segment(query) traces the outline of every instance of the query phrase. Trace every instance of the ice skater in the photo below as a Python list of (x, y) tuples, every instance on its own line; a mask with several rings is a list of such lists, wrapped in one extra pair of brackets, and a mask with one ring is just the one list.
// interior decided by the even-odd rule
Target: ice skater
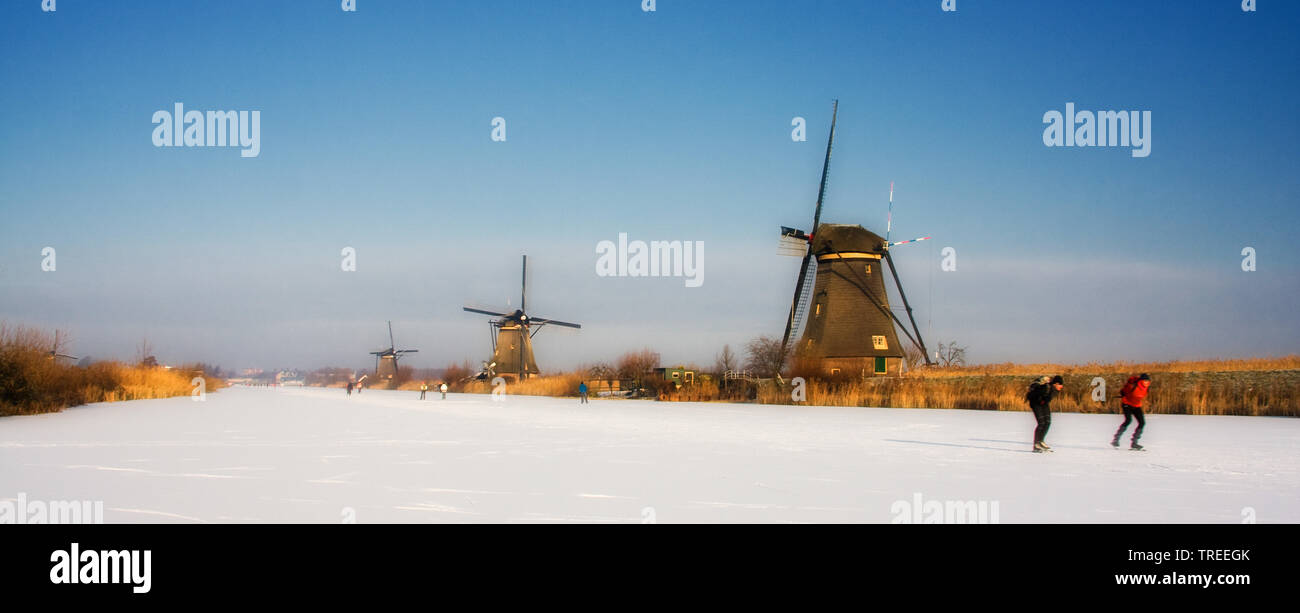
[(428, 386), (427, 382), (422, 382), (420, 389), (420, 395), (419, 400), (425, 400), (427, 391), (429, 386)]
[(352, 394), (354, 387), (354, 382), (350, 381), (349, 380), (346, 387), (348, 396), (352, 395)]
[(448, 390), (448, 385), (444, 382), (440, 386), (441, 398), (445, 401)]
[(1033, 382), (1029, 387), (1026, 398), (1037, 421), (1037, 426), (1034, 432), (1033, 453), (1052, 452), (1052, 448), (1045, 443), (1045, 437), (1050, 427), (1051, 419), (1050, 404), (1054, 396), (1063, 389), (1063, 378), (1060, 374), (1053, 377), (1044, 376)]
[(1134, 451), (1141, 451), (1145, 448), (1137, 443), (1144, 430), (1145, 421), (1142, 407), (1144, 399), (1149, 394), (1150, 378), (1148, 374), (1144, 373), (1138, 376), (1130, 377), (1121, 391), (1121, 401), (1124, 420), (1111, 441), (1111, 445), (1117, 449), (1120, 445), (1120, 439), (1132, 420), (1136, 420), (1137, 426), (1132, 435), (1130, 449)]
[(578, 390), (580, 397), (580, 404), (588, 404), (588, 388), (584, 380), (579, 386)]

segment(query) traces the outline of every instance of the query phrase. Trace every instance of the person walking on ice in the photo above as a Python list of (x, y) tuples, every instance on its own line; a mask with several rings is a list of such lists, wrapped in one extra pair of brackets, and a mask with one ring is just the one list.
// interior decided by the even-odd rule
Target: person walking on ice
[(1063, 389), (1063, 378), (1060, 374), (1053, 377), (1044, 376), (1034, 381), (1029, 387), (1026, 398), (1037, 422), (1034, 436), (1033, 453), (1039, 453), (1053, 451), (1044, 441), (1051, 424), (1050, 403), (1054, 396)]
[(580, 398), (580, 404), (588, 404), (588, 388), (584, 380), (579, 386), (578, 390)]
[(429, 386), (428, 386), (427, 382), (422, 382), (420, 389), (420, 395), (419, 400), (425, 400), (427, 391)]
[(448, 389), (447, 383), (443, 382), (440, 386), (441, 396), (443, 400), (445, 400)]
[(1150, 378), (1148, 374), (1144, 373), (1139, 376), (1130, 377), (1121, 391), (1121, 398), (1124, 420), (1111, 441), (1111, 445), (1117, 449), (1120, 445), (1120, 439), (1132, 420), (1136, 420), (1137, 424), (1131, 439), (1130, 450), (1139, 451), (1145, 450), (1138, 442), (1144, 430), (1145, 421), (1142, 407), (1144, 399), (1149, 394)]

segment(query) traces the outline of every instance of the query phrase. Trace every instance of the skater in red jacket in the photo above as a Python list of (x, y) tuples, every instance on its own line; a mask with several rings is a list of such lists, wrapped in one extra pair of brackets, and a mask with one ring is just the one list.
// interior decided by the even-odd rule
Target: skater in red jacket
[(1145, 421), (1142, 407), (1144, 399), (1149, 394), (1150, 378), (1148, 374), (1144, 373), (1139, 376), (1130, 377), (1121, 392), (1123, 414), (1125, 418), (1110, 444), (1118, 449), (1121, 437), (1132, 420), (1136, 420), (1137, 426), (1132, 436), (1130, 449), (1137, 451), (1145, 449), (1138, 443), (1144, 429)]

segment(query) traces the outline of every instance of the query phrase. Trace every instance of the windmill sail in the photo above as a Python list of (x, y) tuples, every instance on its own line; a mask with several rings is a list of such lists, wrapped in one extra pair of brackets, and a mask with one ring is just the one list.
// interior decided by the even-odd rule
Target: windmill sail
[(809, 303), (811, 297), (817, 270), (817, 261), (810, 258), (803, 281), (803, 291), (796, 303), (793, 321), (793, 327), (788, 338), (799, 338), (803, 332), (805, 322)]
[(824, 199), (837, 119), (838, 100), (834, 100), (833, 105), (832, 119), (816, 204), (813, 223), (808, 236), (803, 258), (782, 341), (782, 356), (786, 355), (792, 334), (797, 326), (796, 322), (802, 315), (800, 307), (801, 303), (806, 308), (808, 297), (805, 293), (811, 288), (810, 275), (815, 275), (815, 265), (812, 261), (813, 257), (812, 241), (818, 230)]

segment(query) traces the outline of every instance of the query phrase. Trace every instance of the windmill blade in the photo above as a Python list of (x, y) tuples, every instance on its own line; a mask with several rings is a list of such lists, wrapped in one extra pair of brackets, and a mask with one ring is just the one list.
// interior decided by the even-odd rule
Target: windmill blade
[(536, 317), (530, 317), (529, 319), (530, 325), (537, 326), (545, 324), (555, 325), (577, 329), (581, 328), (580, 324), (572, 323), (551, 319)]
[(525, 311), (526, 303), (526, 292), (527, 270), (527, 258), (526, 254), (522, 256), (521, 290), (521, 296), (520, 311)]
[(838, 100), (833, 101), (833, 110), (832, 121), (824, 161), (818, 195), (813, 224), (811, 230), (811, 234), (815, 235), (819, 225), (819, 221), (823, 205), (825, 192), (828, 179), (829, 163), (830, 163), (836, 126), (838, 104)]
[(407, 349), (405, 350), (398, 350), (394, 353), (399, 355), (401, 354), (414, 353), (415, 353), (419, 351), (418, 349)]
[(928, 352), (925, 346), (914, 317), (913, 313), (902, 286), (890, 253), (887, 250), (884, 255), (896, 284), (896, 286), (903, 301), (906, 311), (915, 333), (915, 337), (914, 341), (918, 346), (925, 358), (926, 366), (933, 365)]
[(392, 330), (391, 321), (388, 321), (388, 327), (390, 335), (390, 349), (395, 348), (395, 342), (393, 338), (393, 334)]
[(889, 247), (928, 240), (929, 240), (933, 237), (927, 236), (923, 237), (889, 243)]
[(791, 341), (799, 339), (807, 322), (808, 308), (815, 285), (815, 279), (818, 267), (815, 257), (809, 260), (809, 265), (804, 278), (803, 291), (795, 304), (795, 311), (793, 325), (790, 336)]
[(807, 254), (808, 250), (808, 238), (803, 231), (792, 228), (782, 226), (781, 231), (781, 235), (776, 254), (786, 256), (801, 257)]
[(504, 317), (508, 314), (503, 313), (474, 308), (468, 307), (463, 307), (463, 311), (487, 315), (495, 317)]
[(782, 342), (782, 354), (784, 360), (784, 358), (795, 325), (795, 321), (799, 303), (803, 297), (808, 285), (806, 281), (810, 267), (810, 262), (814, 255), (809, 251), (803, 258), (785, 329)]
[[(794, 326), (799, 304), (804, 295), (807, 277), (809, 273), (810, 263), (813, 257), (812, 248), (812, 241), (808, 239), (795, 291), (792, 301), (783, 338), (781, 355), (784, 362), (789, 342)], [(837, 120), (838, 100), (834, 100), (833, 105), (832, 119), (819, 187), (813, 223), (809, 237), (815, 236), (819, 226), (820, 217), (823, 206)]]

